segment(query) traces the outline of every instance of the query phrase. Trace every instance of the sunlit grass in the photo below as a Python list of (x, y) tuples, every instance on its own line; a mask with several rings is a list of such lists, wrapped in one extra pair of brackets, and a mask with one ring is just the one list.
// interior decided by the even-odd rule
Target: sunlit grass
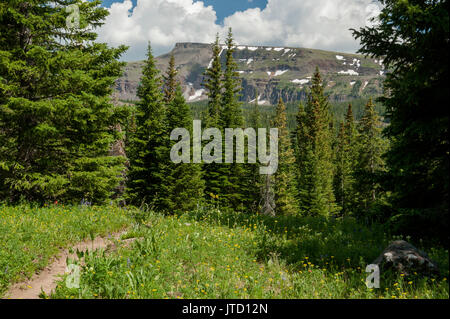
[[(144, 238), (135, 242), (131, 248), (123, 248), (113, 253), (97, 252), (86, 257), (86, 264), (82, 268), (80, 289), (68, 289), (62, 280), (52, 298), (385, 298), (394, 299), (417, 298), (448, 298), (448, 266), (441, 277), (425, 278), (414, 275), (408, 277), (398, 274), (382, 274), (380, 289), (368, 289), (365, 284), (366, 275), (365, 268), (380, 251), (379, 247), (390, 241), (379, 226), (364, 227), (350, 219), (326, 221), (318, 218), (271, 218), (230, 213), (225, 214), (213, 209), (180, 216), (164, 216), (153, 213), (148, 213), (146, 225), (135, 229), (132, 235)], [(431, 252), (433, 258), (448, 259), (448, 250), (434, 248)]]
[(90, 239), (100, 235), (104, 235), (110, 232), (119, 230), (130, 224), (131, 220), (130, 214), (124, 210), (113, 206), (97, 207), (88, 207), (53, 205), (40, 208), (24, 205), (12, 207), (0, 205), (0, 296), (4, 294), (8, 286), (13, 283), (27, 278), (47, 265), (51, 257), (58, 253), (59, 249), (86, 239)]

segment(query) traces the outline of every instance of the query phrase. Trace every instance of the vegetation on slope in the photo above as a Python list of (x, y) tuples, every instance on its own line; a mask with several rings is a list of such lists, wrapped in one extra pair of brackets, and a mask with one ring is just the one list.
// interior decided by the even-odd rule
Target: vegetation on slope
[(206, 207), (188, 214), (164, 216), (150, 211), (142, 212), (143, 223), (135, 228), (128, 236), (143, 237), (128, 248), (122, 248), (112, 254), (102, 251), (87, 255), (82, 269), (79, 289), (68, 289), (61, 280), (52, 298), (222, 298), (448, 298), (448, 249), (430, 249), (431, 257), (441, 262), (442, 276), (437, 278), (420, 277), (413, 274), (409, 277), (402, 274), (382, 273), (379, 289), (368, 289), (365, 284), (366, 277), (365, 266), (378, 256), (380, 250), (392, 239), (385, 231), (383, 225), (375, 224), (369, 226), (360, 224), (354, 218), (333, 219), (286, 216), (273, 218), (260, 215), (247, 215), (239, 213), (227, 212), (217, 207)]

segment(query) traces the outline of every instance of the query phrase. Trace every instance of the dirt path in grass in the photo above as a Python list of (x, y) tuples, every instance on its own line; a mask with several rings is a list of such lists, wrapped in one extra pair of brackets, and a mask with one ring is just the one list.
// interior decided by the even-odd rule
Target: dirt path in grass
[[(72, 259), (77, 258), (76, 253), (77, 249), (80, 251), (103, 249), (116, 249), (112, 239), (119, 239), (127, 231), (120, 231), (122, 232), (112, 233), (110, 237), (106, 238), (102, 237), (97, 237), (93, 240), (85, 241), (79, 243), (72, 247), (74, 253), (70, 254), (68, 249), (61, 251), (48, 266), (28, 280), (14, 284), (10, 288), (3, 298), (8, 299), (38, 299), (41, 292), (41, 288), (49, 296), (52, 291), (56, 288), (56, 280), (60, 279), (60, 276), (64, 274), (67, 266), (66, 261), (68, 257)], [(128, 239), (123, 241), (127, 244), (135, 239)]]

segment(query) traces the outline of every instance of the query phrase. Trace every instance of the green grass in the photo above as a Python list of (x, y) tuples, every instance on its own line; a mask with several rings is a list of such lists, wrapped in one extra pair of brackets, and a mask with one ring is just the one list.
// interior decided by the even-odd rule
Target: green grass
[(67, 289), (62, 279), (51, 298), (390, 298), (448, 298), (448, 250), (441, 248), (427, 249), (431, 257), (440, 263), (443, 276), (431, 278), (382, 272), (380, 289), (368, 289), (364, 282), (367, 275), (365, 268), (393, 238), (384, 233), (382, 225), (363, 226), (352, 219), (333, 219), (285, 217), (272, 218), (234, 213), (225, 213), (215, 209), (206, 209), (181, 216), (164, 216), (150, 212), (146, 213), (144, 225), (133, 229), (132, 236), (143, 238), (135, 241), (131, 247), (120, 248), (114, 252), (100, 251), (87, 255), (82, 269), (79, 289)]
[(59, 249), (81, 241), (122, 229), (133, 220), (127, 211), (112, 206), (98, 207), (86, 207), (54, 205), (40, 208), (23, 205), (13, 207), (0, 205), (0, 297), (4, 294), (10, 284), (28, 278), (38, 270), (44, 268), (52, 257), (58, 253)]

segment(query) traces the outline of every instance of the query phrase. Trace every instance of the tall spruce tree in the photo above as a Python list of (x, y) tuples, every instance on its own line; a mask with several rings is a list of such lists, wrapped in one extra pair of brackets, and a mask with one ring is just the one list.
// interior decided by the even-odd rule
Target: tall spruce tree
[(214, 44), (212, 46), (212, 58), (210, 66), (206, 69), (204, 77), (204, 82), (203, 84), (207, 91), (208, 99), (208, 116), (205, 123), (207, 127), (222, 127), (220, 117), (222, 109), (222, 80), (223, 72), (222, 74), (221, 54), (222, 50), (219, 41), (219, 37), (220, 36), (216, 35), (216, 39)]
[(286, 215), (298, 213), (298, 209), (295, 196), (296, 191), (295, 186), (295, 158), (293, 149), (291, 146), (290, 135), (287, 126), (287, 115), (286, 108), (283, 101), (280, 97), (276, 110), (275, 118), (272, 123), (272, 127), (278, 128), (278, 156), (279, 160), (278, 164), (278, 168), (274, 176), (274, 180), (275, 188), (274, 192), (275, 196), (275, 203), (277, 215)]
[(382, 157), (387, 149), (387, 143), (382, 136), (382, 123), (379, 116), (376, 112), (371, 98), (366, 105), (365, 112), (358, 125), (357, 149), (358, 151), (355, 172), (356, 182), (355, 186), (358, 191), (358, 203), (361, 209), (368, 209), (376, 202), (380, 188), (378, 175), (385, 170), (385, 164)]
[(354, 174), (356, 155), (356, 134), (351, 103), (349, 104), (346, 115), (345, 122), (341, 123), (336, 142), (335, 150), (335, 162), (336, 170), (334, 178), (334, 185), (336, 201), (341, 208), (344, 215), (350, 212), (353, 207), (355, 202), (354, 186)]
[(176, 93), (177, 86), (177, 82), (176, 77), (178, 72), (177, 71), (175, 65), (175, 59), (173, 54), (170, 55), (170, 56), (168, 68), (166, 73), (163, 77), (164, 81), (164, 100), (166, 104), (170, 103), (174, 98)]
[(223, 127), (230, 128), (237, 128), (243, 126), (243, 117), (241, 108), (241, 104), (239, 101), (239, 93), (242, 89), (241, 84), (237, 70), (238, 66), (233, 57), (233, 53), (235, 52), (235, 46), (231, 27), (229, 29), (226, 41), (226, 47), (225, 68), (223, 76), (223, 83), (222, 106), (223, 113), (222, 117), (223, 123)]
[[(113, 142), (121, 137), (114, 127), (125, 119), (125, 109), (113, 106), (110, 99), (114, 82), (121, 72), (122, 63), (117, 60), (125, 50), (124, 46), (114, 49), (96, 42), (95, 28), (101, 25), (108, 14), (107, 10), (99, 6), (101, 1), (62, 0), (57, 2), (41, 0), (24, 1), (1, 1), (0, 6), (0, 198), (14, 202), (22, 199), (41, 202), (52, 200), (77, 202), (84, 198), (92, 202), (100, 203), (108, 199), (120, 179), (124, 158), (111, 156), (107, 154)], [(79, 9), (79, 25), (67, 23), (73, 21), (65, 9), (71, 4)]]
[[(205, 72), (203, 84), (207, 91), (208, 99), (207, 114), (202, 124), (207, 127), (217, 128), (221, 130), (223, 129), (221, 118), (222, 108), (222, 72), (221, 55), (222, 49), (219, 40), (218, 34), (214, 43), (212, 46), (212, 58), (211, 63)], [(205, 182), (205, 192), (208, 198), (210, 194), (214, 195), (218, 195), (222, 193), (222, 186), (224, 178), (223, 164), (214, 162), (202, 165), (203, 174)]]
[[(241, 88), (241, 84), (237, 70), (237, 65), (233, 57), (235, 46), (231, 28), (230, 27), (226, 41), (226, 52), (225, 67), (223, 79), (222, 110), (222, 116), (221, 116), (223, 128), (242, 128), (244, 122), (240, 103), (238, 101)], [(244, 163), (237, 163), (236, 158), (237, 152), (233, 151), (234, 162), (222, 164), (223, 179), (222, 180), (222, 196), (226, 204), (235, 209), (243, 209), (244, 203), (249, 199), (245, 197), (244, 189), (246, 182), (246, 175)], [(234, 147), (236, 150), (236, 145), (234, 142)], [(225, 139), (225, 132), (223, 136)]]
[(128, 196), (131, 202), (138, 205), (145, 203), (153, 206), (158, 209), (167, 209), (167, 184), (166, 175), (168, 162), (170, 161), (169, 140), (169, 135), (166, 114), (166, 108), (163, 95), (161, 91), (162, 84), (158, 69), (156, 67), (150, 44), (148, 44), (147, 59), (143, 68), (141, 82), (138, 88), (137, 95), (139, 99), (136, 106), (136, 128), (130, 139), (128, 155), (130, 163), (130, 170), (128, 176)]
[(306, 215), (317, 215), (328, 216), (336, 212), (336, 207), (333, 189), (333, 176), (334, 172), (332, 152), (332, 141), (331, 118), (327, 97), (324, 95), (321, 77), (317, 67), (312, 80), (312, 85), (305, 108), (300, 103), (297, 119), (297, 123), (296, 134), (298, 146), (297, 152), (298, 178), (298, 199), (301, 212)]
[(385, 132), (391, 141), (390, 148), (387, 154), (387, 162), (389, 169), (389, 189), (393, 194), (392, 198), (394, 206), (402, 209), (403, 225), (408, 225), (408, 229), (402, 229), (417, 236), (426, 236), (439, 237), (447, 244), (449, 239), (449, 190), (450, 178), (448, 173), (450, 165), (449, 116), (447, 103), (450, 99), (449, 82), (449, 0), (437, 0), (433, 1), (419, 0), (400, 1), (396, 0), (381, 0), (383, 6), (376, 25), (353, 31), (355, 38), (360, 40), (362, 48), (358, 52), (378, 58), (382, 58), (387, 72), (384, 85), (388, 94), (380, 99), (386, 108), (386, 116), (390, 123)]
[[(258, 212), (260, 208), (261, 196), (261, 187), (263, 187), (263, 177), (259, 171), (259, 164), (257, 163), (253, 164), (248, 162), (248, 155), (247, 157), (246, 173), (245, 184), (243, 190), (246, 195), (246, 205), (250, 210), (254, 212)], [(256, 136), (256, 140), (257, 142), (258, 130), (261, 126), (261, 116), (258, 103), (258, 99), (255, 98), (246, 126), (255, 130)], [(256, 142), (255, 145), (248, 144), (248, 148), (249, 152), (254, 151), (257, 156), (258, 152), (258, 145)], [(257, 98), (258, 94), (255, 89), (255, 95)]]
[[(167, 209), (171, 212), (185, 212), (194, 209), (203, 196), (204, 188), (204, 183), (202, 177), (200, 164), (192, 163), (170, 163), (168, 164), (166, 177), (167, 181)], [(176, 128), (184, 128), (188, 130), (192, 140), (192, 118), (191, 111), (184, 99), (180, 85), (177, 84), (173, 100), (168, 105), (168, 124), (170, 131)], [(176, 141), (171, 141), (171, 146), (175, 145)], [(192, 147), (190, 147), (190, 154), (192, 154)]]

